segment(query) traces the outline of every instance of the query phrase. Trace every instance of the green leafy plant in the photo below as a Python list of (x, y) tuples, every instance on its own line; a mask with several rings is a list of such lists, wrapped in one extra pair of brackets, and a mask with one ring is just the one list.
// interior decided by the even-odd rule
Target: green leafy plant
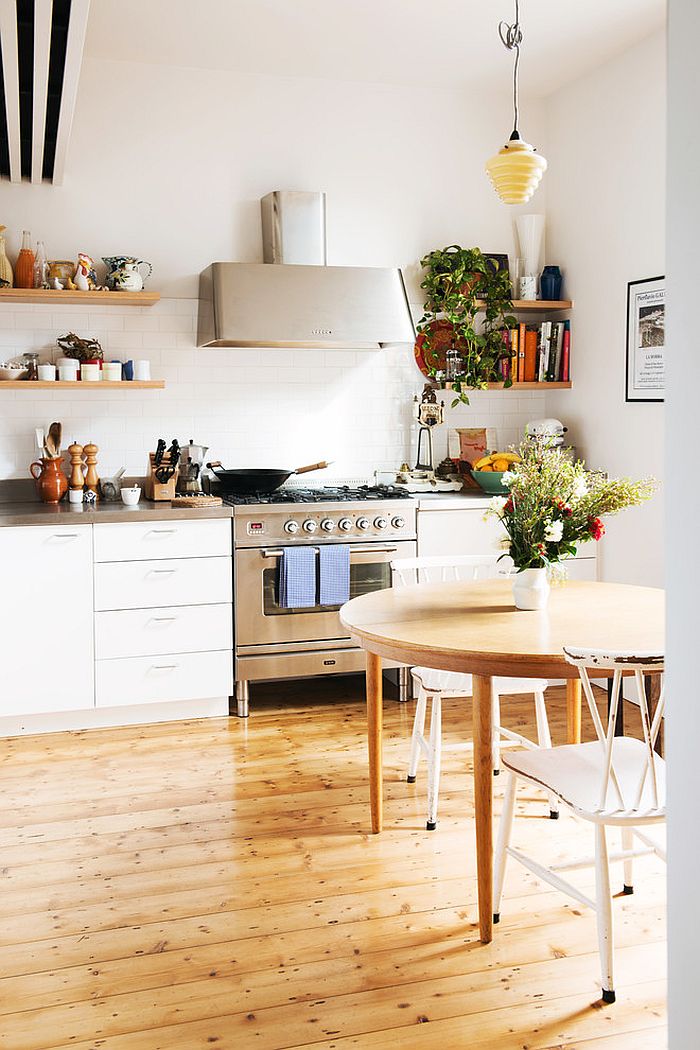
[(487, 514), (499, 518), (508, 537), (504, 544), (517, 569), (542, 568), (576, 555), (578, 544), (591, 540), (600, 540), (606, 531), (601, 517), (614, 514), (630, 506), (638, 505), (651, 497), (656, 487), (656, 479), (648, 478), (636, 481), (627, 478), (609, 479), (605, 474), (588, 472), (581, 461), (573, 462), (546, 441), (530, 439), (518, 448), (521, 459), (502, 475), (502, 483), (509, 489), (509, 496), (494, 496)]
[[(439, 380), (443, 378), (430, 362), (431, 350), (436, 350), (438, 341), (444, 347), (446, 323), (451, 348), (459, 354), (457, 373), (448, 377), (455, 399), (452, 404), (469, 403), (468, 390), (483, 389), (490, 382), (503, 380), (498, 363), (510, 355), (503, 342), (502, 329), (516, 326), (516, 319), (512, 314), (509, 271), (496, 269), (493, 262), (478, 248), (465, 249), (456, 244), (428, 253), (420, 262), (426, 273), (420, 286), (427, 292), (423, 315), (418, 325), (424, 353), (432, 375)], [(476, 321), (479, 314), (484, 318), (481, 324)], [(512, 386), (512, 381), (507, 379), (504, 386)]]

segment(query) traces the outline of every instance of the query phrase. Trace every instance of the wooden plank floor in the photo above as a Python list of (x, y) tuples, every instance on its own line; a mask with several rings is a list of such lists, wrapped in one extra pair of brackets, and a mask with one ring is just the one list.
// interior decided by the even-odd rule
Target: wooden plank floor
[[(486, 947), (477, 941), (470, 748), (461, 742), (469, 732), (470, 703), (445, 701), (443, 777), (439, 828), (425, 832), (424, 777), (411, 787), (404, 780), (413, 705), (386, 704), (386, 832), (369, 835), (362, 681), (356, 677), (269, 687), (254, 694), (250, 721), (216, 719), (0, 741), (0, 1050), (184, 1050), (312, 1047), (319, 1050), (414, 1048), (448, 1050), (662, 1050), (665, 1046), (665, 884), (662, 866), (653, 858), (637, 861), (634, 896), (615, 901), (618, 1003), (600, 1004), (594, 917), (512, 864), (494, 942)], [(546, 859), (592, 853), (591, 831), (567, 815), (552, 823), (544, 797), (525, 792), (519, 801), (514, 840)], [(505, 721), (534, 735), (532, 702), (519, 697), (503, 705)], [(555, 742), (564, 742), (564, 690), (552, 689), (547, 696)], [(592, 887), (592, 872), (578, 873), (582, 887)], [(500, 810), (500, 780), (496, 780), (496, 813)]]

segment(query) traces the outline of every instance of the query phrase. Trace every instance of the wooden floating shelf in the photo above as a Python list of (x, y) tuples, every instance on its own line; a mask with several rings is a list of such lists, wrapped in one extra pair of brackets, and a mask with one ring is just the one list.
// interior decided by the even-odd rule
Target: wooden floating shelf
[(493, 390), (501, 390), (506, 389), (511, 390), (537, 390), (560, 389), (571, 389), (572, 385), (572, 381), (542, 382), (533, 381), (529, 382), (521, 381), (523, 382), (514, 382), (509, 388), (505, 388), (504, 383), (500, 382), (488, 383), (488, 389)]
[(1, 380), (0, 388), (27, 391), (42, 389), (96, 390), (103, 389), (117, 390), (142, 389), (165, 389), (165, 380), (133, 381), (59, 381), (11, 380)]
[(147, 291), (138, 292), (61, 290), (6, 288), (0, 288), (0, 301), (28, 304), (49, 303), (56, 306), (61, 304), (139, 306), (152, 306), (160, 300), (160, 293)]
[[(513, 311), (560, 311), (573, 309), (574, 304), (572, 300), (557, 300), (553, 301), (537, 300), (513, 300), (512, 305)], [(485, 307), (485, 301), (479, 299), (478, 303), (481, 308)]]

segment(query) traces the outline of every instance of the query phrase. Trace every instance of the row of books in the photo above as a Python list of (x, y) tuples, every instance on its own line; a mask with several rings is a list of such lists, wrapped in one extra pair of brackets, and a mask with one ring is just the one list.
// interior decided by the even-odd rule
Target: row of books
[(522, 323), (516, 328), (502, 330), (503, 341), (509, 352), (500, 362), (500, 371), (504, 380), (509, 378), (514, 382), (568, 382), (570, 378), (570, 343), (571, 333), (569, 320), (563, 321), (544, 321), (538, 326), (532, 326)]

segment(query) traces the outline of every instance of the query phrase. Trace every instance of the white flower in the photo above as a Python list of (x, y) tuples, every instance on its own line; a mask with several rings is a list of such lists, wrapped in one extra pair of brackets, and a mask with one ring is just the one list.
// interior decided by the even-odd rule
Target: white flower
[(576, 498), (582, 498), (588, 493), (588, 485), (585, 476), (579, 475), (575, 481), (572, 495)]
[(544, 535), (545, 541), (555, 543), (561, 541), (563, 534), (563, 522), (559, 520), (557, 521), (552, 521), (546, 526)]
[(493, 496), (490, 502), (490, 510), (500, 518), (503, 516), (504, 511), (504, 507), (507, 501), (507, 498), (502, 496)]
[(508, 488), (517, 475), (511, 471), (506, 471), (502, 474), (501, 481), (502, 485)]

